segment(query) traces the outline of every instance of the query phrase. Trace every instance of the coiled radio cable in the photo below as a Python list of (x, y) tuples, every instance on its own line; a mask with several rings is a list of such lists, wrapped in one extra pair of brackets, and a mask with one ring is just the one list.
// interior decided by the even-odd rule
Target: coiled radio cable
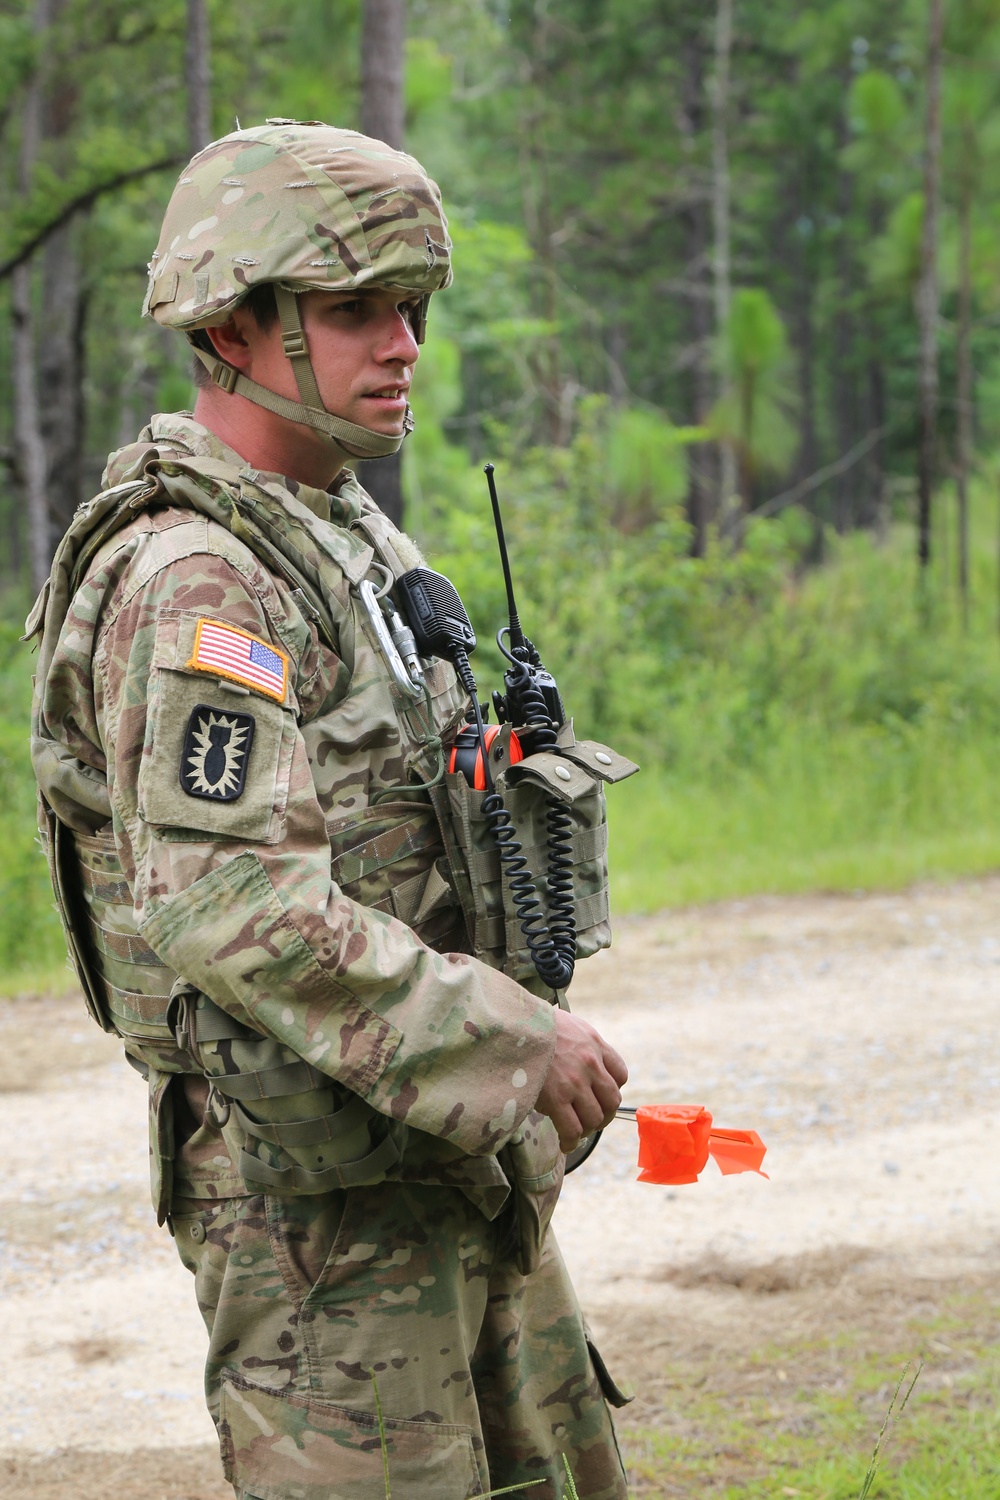
[[(568, 970), (567, 985), (572, 977), (576, 953), (576, 921), (572, 874), (572, 816), (563, 800), (550, 792), (546, 798), (548, 917), (548, 930), (555, 952)], [(527, 754), (556, 748), (557, 738), (550, 716), (551, 708), (529, 664), (506, 648), (503, 641), (504, 630), (497, 635), (497, 644), (512, 666), (505, 676), (507, 715), (515, 709), (518, 722), (525, 726), (520, 736)], [(525, 637), (525, 653), (537, 658), (537, 653)]]
[[(507, 881), (517, 921), (533, 964), (542, 981), (556, 991), (566, 989), (574, 975), (576, 938), (572, 891), (570, 840), (571, 821), (567, 811), (551, 793), (547, 800), (547, 817), (549, 860), (549, 886), (551, 921), (547, 922), (534, 880), (508, 810), (494, 786), (476, 682), (466, 654), (461, 647), (452, 647), (452, 660), (461, 683), (470, 698), (483, 759), (486, 793), (481, 806), (497, 848), (502, 874)], [(548, 744), (555, 744), (555, 733), (548, 727)], [(539, 693), (540, 717), (544, 717), (545, 704)]]

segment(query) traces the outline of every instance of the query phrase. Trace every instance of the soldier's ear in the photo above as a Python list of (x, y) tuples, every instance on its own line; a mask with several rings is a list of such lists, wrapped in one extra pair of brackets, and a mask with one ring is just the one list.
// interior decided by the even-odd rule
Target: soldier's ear
[(254, 335), (260, 336), (260, 331), (256, 323), (243, 307), (236, 308), (226, 323), (203, 330), (219, 357), (228, 364), (244, 372), (252, 362)]

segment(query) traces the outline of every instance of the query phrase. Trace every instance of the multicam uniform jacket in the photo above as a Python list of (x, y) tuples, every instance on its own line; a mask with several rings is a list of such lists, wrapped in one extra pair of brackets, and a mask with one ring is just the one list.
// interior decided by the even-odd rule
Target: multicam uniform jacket
[(555, 1047), (552, 1007), (506, 975), (470, 956), (431, 803), (414, 782), (431, 780), (465, 707), (450, 669), (438, 661), (428, 671), (428, 702), (414, 706), (394, 689), (351, 590), (376, 564), (395, 573), (418, 560), (412, 543), (392, 530), (348, 471), (330, 494), (256, 472), (188, 415), (156, 416), (137, 444), (112, 456), (105, 485), (142, 481), (119, 502), (91, 502), (68, 533), (28, 630), (42, 629), (32, 752), (45, 803), (51, 855), (68, 905), (66, 866), (74, 868), (82, 900), (67, 920), (78, 935), (89, 914), (104, 978), (92, 1005), (150, 1081), (155, 1199), (161, 1218), (176, 1197), (225, 1197), (261, 1190), (316, 1191), (331, 1170), (316, 1117), (338, 1118), (371, 1155), (367, 1178), (457, 1185), (491, 1218), (509, 1196), (509, 1143), (531, 1154), (526, 1173), (542, 1190), (558, 1190), (559, 1153), (552, 1124), (531, 1110)]

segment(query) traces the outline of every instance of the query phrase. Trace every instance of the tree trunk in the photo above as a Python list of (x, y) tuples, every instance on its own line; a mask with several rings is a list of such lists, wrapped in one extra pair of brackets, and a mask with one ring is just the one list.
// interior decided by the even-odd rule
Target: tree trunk
[[(538, 264), (539, 274), (533, 278), (533, 309), (539, 320), (554, 328), (558, 318), (557, 278), (555, 266), (550, 192), (549, 187), (544, 97), (547, 79), (538, 76), (537, 57), (544, 52), (544, 23), (540, 22), (535, 34), (536, 49), (526, 58), (531, 82), (522, 91), (527, 102), (519, 123), (519, 143), (524, 219), (528, 239)], [(548, 334), (537, 341), (529, 357), (529, 365), (542, 402), (541, 436), (548, 445), (560, 446), (563, 441), (565, 404), (558, 335)]]
[[(712, 92), (713, 112), (712, 152), (713, 162), (714, 295), (716, 334), (720, 348), (721, 372), (721, 394), (728, 392), (731, 375), (725, 360), (724, 345), (730, 316), (731, 282), (730, 176), (728, 146), (728, 120), (733, 21), (733, 0), (718, 0), (716, 19), (715, 50), (715, 73)], [(719, 513), (724, 518), (733, 498), (736, 487), (735, 459), (731, 443), (724, 441), (720, 444), (720, 482)]]
[(85, 437), (84, 382), (84, 299), (75, 229), (71, 221), (48, 240), (41, 258), (42, 298), (36, 322), (38, 383), (43, 397), (40, 423), (45, 452), (49, 518), (55, 538), (66, 529), (83, 494), (83, 460)]
[[(856, 367), (857, 329), (853, 298), (859, 277), (854, 255), (852, 238), (844, 228), (838, 237), (837, 256), (838, 309), (834, 330), (834, 357), (833, 380), (834, 416), (837, 450), (842, 454), (852, 451), (861, 434), (858, 413), (859, 378)], [(858, 519), (855, 495), (859, 481), (858, 473), (852, 469), (838, 476), (832, 485), (833, 519), (836, 530), (843, 535), (853, 528)], [(837, 183), (837, 214), (845, 227), (850, 221), (855, 191), (854, 179), (848, 171), (840, 170)], [(849, 134), (846, 116), (842, 115), (838, 125), (840, 150), (848, 146)]]
[[(886, 450), (887, 404), (885, 364), (882, 341), (879, 336), (880, 324), (879, 311), (873, 298), (869, 300), (862, 314), (866, 323), (868, 347), (867, 415), (861, 426), (861, 432), (879, 431), (879, 435), (866, 460), (868, 504), (864, 523), (871, 526), (879, 540), (885, 539), (888, 525), (886, 467)], [(872, 243), (883, 230), (883, 215), (877, 205), (871, 204), (868, 217), (869, 233)]]
[(749, 514), (753, 507), (753, 446), (755, 434), (756, 372), (752, 367), (746, 371), (741, 379), (740, 398), (740, 424), (741, 434), (739, 468), (740, 497), (744, 511)]
[(39, 591), (48, 575), (52, 555), (51, 529), (48, 510), (45, 451), (41, 428), (35, 368), (35, 344), (31, 300), (31, 268), (26, 263), (13, 273), (11, 294), (14, 420), (18, 469), (25, 498), (28, 525), (32, 588)]
[(207, 0), (187, 0), (187, 16), (185, 58), (185, 77), (187, 96), (187, 121), (189, 148), (192, 156), (203, 149), (212, 139), (211, 114), (211, 42)]
[[(805, 237), (794, 236), (789, 225), (786, 231), (792, 244), (798, 243), (794, 274), (793, 335), (801, 390), (800, 442), (796, 463), (796, 479), (801, 480), (816, 472), (820, 465), (817, 431), (814, 366), (815, 361), (814, 314), (815, 273), (809, 262), (809, 254)], [(798, 199), (798, 215), (805, 215), (807, 199), (803, 192)]]
[[(46, 458), (39, 407), (32, 298), (32, 273), (30, 260), (12, 273), (11, 306), (15, 447), (27, 514), (32, 586), (38, 591), (47, 577), (52, 557), (52, 531), (48, 510)], [(43, 123), (43, 83), (41, 62), (26, 89), (22, 121), (21, 144), (17, 175), (20, 193), (27, 194), (42, 137)], [(48, 29), (52, 20), (52, 0), (34, 0), (33, 29), (37, 37)]]
[(927, 66), (927, 95), (924, 182), (924, 206), (917, 305), (919, 345), (918, 559), (922, 572), (926, 572), (931, 556), (932, 483), (934, 478), (938, 392), (937, 339), (938, 309), (937, 254), (937, 225), (940, 182), (941, 122), (941, 77), (943, 14), (942, 0), (929, 0)]
[(875, 442), (866, 463), (869, 476), (869, 487), (871, 498), (871, 523), (879, 540), (884, 540), (888, 529), (887, 488), (885, 470), (886, 385), (884, 364), (878, 354), (873, 354), (869, 364), (869, 394), (870, 430), (878, 430), (881, 434)]
[(386, 516), (398, 527), (402, 528), (403, 506), (401, 463), (402, 453), (398, 452), (384, 457), (364, 460), (359, 472), (360, 482)]
[[(361, 39), (361, 130), (399, 150), (403, 147), (405, 114), (404, 73), (405, 0), (363, 0)], [(383, 458), (365, 461), (360, 473), (362, 482), (381, 509), (397, 526), (402, 526), (403, 504), (401, 473), (402, 456), (401, 452)]]
[[(49, 527), (54, 541), (63, 533), (83, 495), (84, 433), (84, 295), (78, 248), (79, 215), (69, 219), (45, 241), (39, 260), (40, 295), (35, 316), (36, 356), (41, 432), (44, 448)], [(64, 169), (81, 121), (79, 84), (69, 68), (43, 66), (41, 122), (49, 164)], [(58, 25), (68, 8), (68, 0), (51, 0), (50, 21)]]
[(405, 123), (404, 77), (405, 0), (362, 0), (361, 62), (362, 83), (361, 104), (361, 126), (363, 133), (383, 141), (397, 149), (403, 148)]
[[(957, 468), (958, 530), (958, 580), (963, 628), (967, 631), (969, 622), (968, 516), (968, 484), (971, 465), (973, 414), (973, 374), (971, 352), (972, 293), (971, 258), (973, 184), (971, 171), (966, 169), (961, 172), (959, 204), (959, 282), (957, 352), (958, 461)], [(972, 143), (966, 142), (966, 163), (971, 159)]]
[[(704, 39), (700, 26), (684, 43), (682, 55), (680, 126), (685, 157), (691, 180), (683, 216), (685, 240), (685, 282), (687, 286), (687, 334), (693, 353), (687, 418), (694, 426), (704, 423), (712, 407), (714, 395), (711, 356), (712, 317), (711, 250), (711, 228), (708, 197), (701, 180), (699, 149), (704, 123), (705, 90)], [(688, 481), (687, 512), (692, 531), (691, 555), (699, 558), (705, 555), (712, 512), (713, 480), (717, 483), (712, 445), (699, 444), (688, 446)]]

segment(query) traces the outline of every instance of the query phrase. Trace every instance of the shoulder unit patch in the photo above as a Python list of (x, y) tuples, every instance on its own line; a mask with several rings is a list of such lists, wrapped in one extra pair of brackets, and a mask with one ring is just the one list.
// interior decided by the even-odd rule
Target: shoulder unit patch
[(244, 791), (255, 727), (255, 718), (249, 714), (224, 711), (199, 704), (191, 713), (183, 743), (180, 772), (181, 787), (188, 795), (218, 801), (236, 801)]
[(286, 695), (289, 659), (287, 654), (260, 638), (231, 625), (208, 618), (200, 618), (197, 623), (193, 653), (186, 667), (237, 682), (282, 703)]

